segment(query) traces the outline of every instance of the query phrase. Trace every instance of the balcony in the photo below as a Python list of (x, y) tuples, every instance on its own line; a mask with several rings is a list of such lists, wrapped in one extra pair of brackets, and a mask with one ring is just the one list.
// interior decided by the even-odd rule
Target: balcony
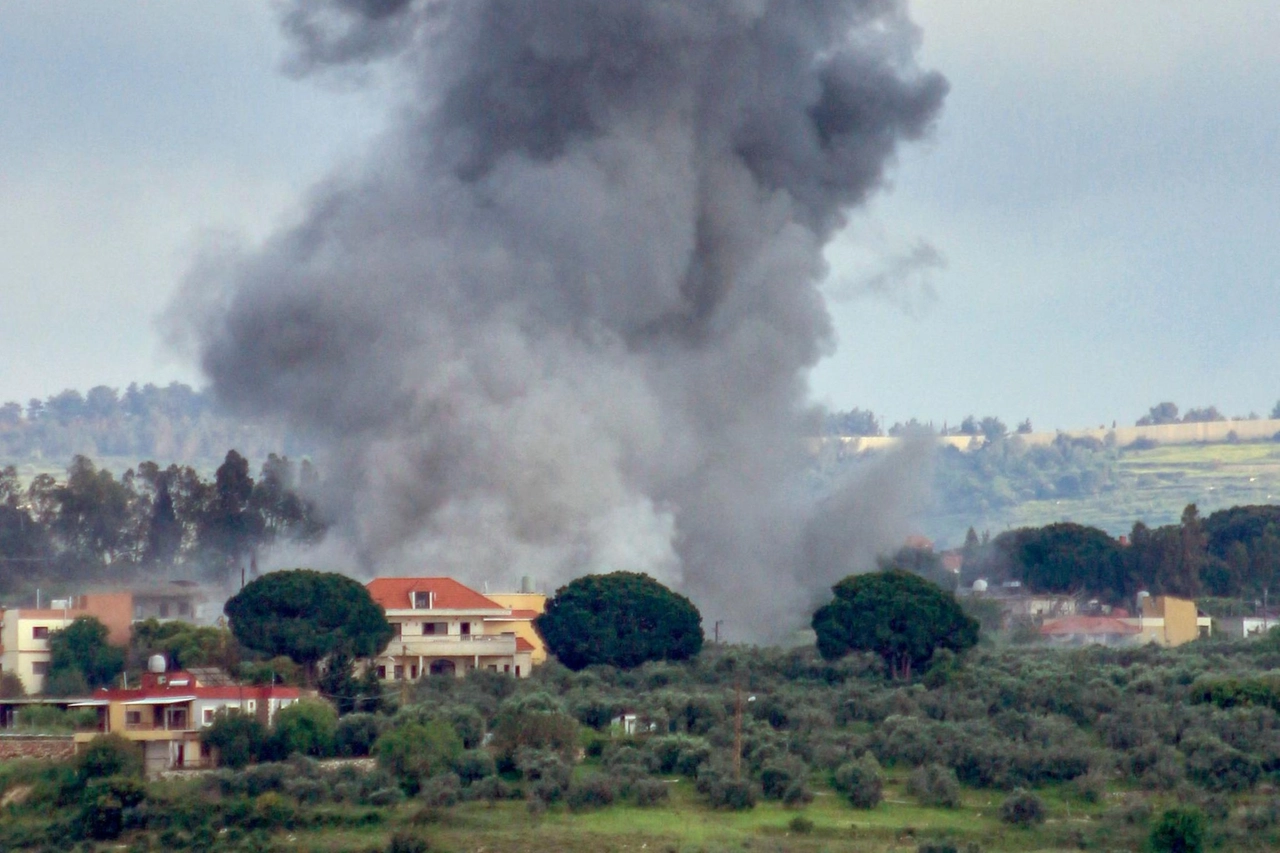
[(516, 639), (514, 635), (423, 635), (397, 638), (390, 643), (383, 654), (392, 656), (453, 657), (489, 657), (514, 655), (516, 651)]

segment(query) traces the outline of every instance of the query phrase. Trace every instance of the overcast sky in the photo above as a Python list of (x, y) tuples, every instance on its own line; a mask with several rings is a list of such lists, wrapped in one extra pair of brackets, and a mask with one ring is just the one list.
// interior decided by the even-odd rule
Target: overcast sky
[[(837, 407), (869, 407), (890, 422), (911, 417), (954, 422), (969, 413), (1031, 418), (1038, 429), (1132, 421), (1159, 400), (1265, 415), (1280, 396), (1280, 239), (1280, 5), (1270, 0), (914, 0), (911, 9), (922, 30), (921, 64), (943, 71), (953, 86), (934, 139), (905, 151), (894, 171), (893, 189), (855, 216), (847, 234), (832, 248), (831, 306), (840, 337), (837, 349), (813, 374), (814, 397)], [(291, 219), (309, 185), (358, 155), (378, 128), (387, 98), (281, 74), (286, 51), (268, 4), (255, 0), (140, 4), (105, 0), (0, 0), (0, 400), (47, 396), (67, 387), (201, 380), (191, 365), (166, 352), (157, 318), (201, 245), (226, 233), (252, 241)]]

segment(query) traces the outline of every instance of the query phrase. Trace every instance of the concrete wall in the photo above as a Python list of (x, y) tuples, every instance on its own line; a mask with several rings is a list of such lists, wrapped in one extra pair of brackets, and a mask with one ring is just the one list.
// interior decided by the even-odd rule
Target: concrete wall
[(70, 759), (75, 754), (75, 743), (72, 735), (22, 735), (0, 734), (0, 761), (27, 758), (54, 761)]
[[(1243, 441), (1271, 440), (1280, 430), (1280, 419), (1259, 419), (1179, 424), (1139, 427), (1135, 426), (1048, 432), (1036, 432), (1016, 436), (1029, 446), (1046, 446), (1053, 443), (1060, 434), (1073, 438), (1093, 438), (1104, 442), (1111, 440), (1122, 447), (1141, 439), (1169, 445), (1227, 442), (1234, 431), (1236, 439)], [(882, 436), (878, 437), (841, 437), (837, 439), (844, 450), (853, 452), (891, 448), (899, 444), (900, 438)], [(982, 446), (983, 438), (968, 436), (938, 436), (938, 443), (963, 450), (976, 449)]]

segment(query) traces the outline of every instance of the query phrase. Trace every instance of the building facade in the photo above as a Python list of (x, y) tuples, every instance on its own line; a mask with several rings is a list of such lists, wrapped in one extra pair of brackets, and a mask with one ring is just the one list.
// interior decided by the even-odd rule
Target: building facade
[(429, 675), (461, 676), (470, 671), (483, 670), (506, 673), (518, 677), (529, 677), (533, 664), (534, 644), (520, 634), (531, 630), (536, 611), (505, 606), (450, 578), (425, 577), (417, 578), (378, 578), (366, 585), (374, 601), (382, 607), (396, 634), (386, 648), (365, 665), (375, 667), (380, 678), (387, 681), (414, 681)]
[(300, 699), (303, 693), (296, 687), (239, 685), (221, 678), (222, 684), (206, 684), (190, 671), (147, 672), (137, 688), (100, 689), (86, 699), (69, 703), (68, 707), (92, 707), (98, 710), (99, 722), (97, 731), (75, 733), (77, 749), (103, 734), (116, 733), (140, 746), (147, 772), (152, 773), (169, 769), (188, 769), (214, 766), (217, 757), (213, 750), (200, 742), (200, 733), (212, 724), (220, 711), (251, 715), (267, 726), (271, 726), (277, 712)]

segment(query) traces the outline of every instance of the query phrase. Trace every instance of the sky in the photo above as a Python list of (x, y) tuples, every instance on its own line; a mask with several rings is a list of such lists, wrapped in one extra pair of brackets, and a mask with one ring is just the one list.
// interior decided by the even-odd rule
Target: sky
[[(1280, 396), (1280, 335), (1273, 331), (1280, 305), (1280, 5), (1266, 0), (1022, 0), (913, 0), (911, 11), (920, 28), (920, 64), (945, 73), (952, 87), (933, 137), (903, 150), (886, 192), (858, 212), (828, 252), (832, 275), (825, 288), (839, 341), (810, 377), (814, 399), (837, 408), (868, 407), (888, 423), (909, 418), (955, 423), (968, 414), (991, 414), (1049, 429), (1131, 422), (1160, 400), (1265, 416)], [(394, 98), (393, 81), (363, 88), (350, 81), (292, 77), (270, 4), (254, 0), (204, 0), (167, 4), (56, 0), (0, 1), (0, 400), (46, 397), (67, 387), (202, 380), (190, 359), (166, 343), (164, 311), (203, 247), (234, 240), (252, 243), (296, 218), (309, 187), (355, 160), (378, 132)]]

